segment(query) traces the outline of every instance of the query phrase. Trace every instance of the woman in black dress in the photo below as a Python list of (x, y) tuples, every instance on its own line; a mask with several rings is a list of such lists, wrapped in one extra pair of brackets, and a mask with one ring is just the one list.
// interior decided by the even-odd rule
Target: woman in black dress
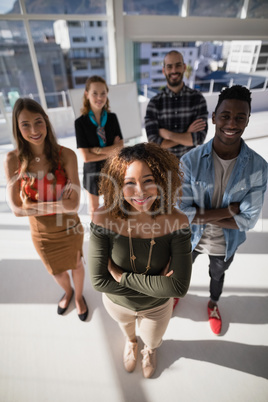
[(98, 189), (99, 175), (105, 161), (109, 157), (113, 151), (120, 149), (123, 145), (122, 135), (119, 123), (116, 114), (110, 112), (108, 96), (108, 87), (104, 79), (98, 76), (91, 76), (86, 82), (83, 100), (83, 106), (81, 110), (81, 116), (75, 120), (75, 127), (77, 146), (82, 156), (84, 162), (83, 181), (83, 187), (88, 191), (89, 207), (90, 216), (99, 206), (99, 193)]

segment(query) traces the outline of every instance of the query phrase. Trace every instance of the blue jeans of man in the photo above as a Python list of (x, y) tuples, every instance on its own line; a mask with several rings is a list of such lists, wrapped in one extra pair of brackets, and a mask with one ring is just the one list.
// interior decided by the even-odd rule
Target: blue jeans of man
[[(210, 286), (210, 297), (213, 302), (218, 302), (223, 289), (224, 282), (225, 272), (229, 267), (233, 260), (234, 254), (227, 260), (229, 261), (224, 261), (225, 256), (216, 256), (208, 255), (210, 262), (209, 266)], [(194, 250), (192, 253), (192, 258), (193, 264), (197, 257), (200, 253)]]

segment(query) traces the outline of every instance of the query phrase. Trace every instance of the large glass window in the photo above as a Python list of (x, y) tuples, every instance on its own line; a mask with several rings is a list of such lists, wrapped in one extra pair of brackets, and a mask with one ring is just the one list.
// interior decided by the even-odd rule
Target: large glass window
[(140, 15), (181, 15), (182, 4), (183, 0), (124, 0), (123, 6), (125, 14)]
[(249, 0), (249, 3), (247, 15), (248, 18), (268, 18), (268, 1), (266, 0)]
[[(99, 75), (106, 79), (109, 76), (108, 71), (108, 52), (107, 23), (104, 21), (71, 21), (58, 20), (54, 21), (30, 21), (30, 26), (45, 94), (48, 107), (62, 106), (64, 100), (62, 96), (61, 92), (71, 88), (76, 88), (83, 87), (87, 78), (91, 75)], [(94, 33), (94, 41), (91, 39)]]
[(24, 0), (26, 8), (27, 13), (32, 14), (83, 14), (106, 14), (106, 0), (93, 0), (89, 1), (81, 0), (75, 0), (53, 1), (44, 1), (28, 0)]
[[(48, 107), (58, 107), (69, 101), (65, 94), (68, 89), (83, 87), (87, 78), (91, 75), (99, 75), (109, 81), (107, 21), (68, 21), (59, 20), (53, 21), (37, 21), (33, 20), (29, 22), (46, 101)], [(0, 89), (8, 105), (10, 94), (18, 96), (32, 96), (35, 100), (40, 101), (30, 56), (25, 28), (23, 21), (6, 21), (0, 20)], [(76, 40), (81, 37), (84, 40)]]
[(176, 50), (182, 53), (184, 58), (184, 61), (187, 67), (184, 78), (185, 84), (190, 85), (196, 78), (196, 71), (193, 66), (198, 59), (198, 49), (195, 44), (195, 42), (148, 42), (144, 43), (135, 43), (134, 47), (135, 61), (135, 79), (141, 93), (144, 93), (144, 86), (146, 86), (148, 91), (157, 92), (166, 85), (166, 79), (162, 72), (163, 61), (166, 54), (172, 50)]
[(0, 90), (3, 94), (7, 107), (12, 106), (16, 97), (21, 96), (28, 96), (31, 94), (37, 94), (37, 86), (34, 78), (34, 74), (25, 32), (24, 26), (21, 21), (0, 21), (0, 42), (1, 46), (0, 53)]
[(223, 0), (219, 1), (211, 0), (190, 0), (189, 16), (198, 16), (211, 17), (240, 18), (241, 14), (242, 7), (244, 3), (244, 0), (235, 0), (237, 1), (229, 0)]
[[(135, 78), (140, 93), (145, 94), (149, 97), (153, 96), (166, 86), (166, 79), (162, 71), (163, 61), (166, 54), (172, 50), (176, 50), (182, 53), (186, 67), (183, 80), (185, 84), (193, 88), (199, 89), (203, 92), (217, 92), (226, 86), (235, 84), (246, 85), (250, 82), (250, 89), (263, 87), (266, 77), (261, 77), (251, 76), (247, 73), (260, 70), (259, 65), (264, 71), (268, 61), (268, 57), (265, 53), (257, 59), (257, 63), (252, 57), (252, 53), (242, 52), (243, 48), (247, 50), (247, 46), (254, 50), (255, 42), (251, 44), (247, 41), (242, 41), (238, 44), (227, 41), (223, 41), (205, 42), (198, 41), (194, 42), (147, 42), (134, 44)], [(258, 46), (262, 46), (260, 40)]]
[(1, 0), (0, 3), (0, 14), (14, 14), (12, 13), (20, 14), (21, 12), (20, 5), (18, 0)]

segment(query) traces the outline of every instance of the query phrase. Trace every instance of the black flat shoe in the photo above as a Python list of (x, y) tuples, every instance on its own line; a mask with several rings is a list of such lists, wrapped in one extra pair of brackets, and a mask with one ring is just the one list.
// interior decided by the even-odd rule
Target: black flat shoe
[(84, 313), (80, 314), (78, 314), (78, 316), (81, 321), (85, 321), (88, 315), (88, 309), (86, 301), (83, 295), (83, 300), (86, 306), (86, 311)]
[[(63, 315), (67, 310), (69, 306), (74, 294), (74, 290), (72, 288), (72, 294), (68, 304), (67, 307), (63, 308), (59, 306), (59, 303), (58, 305), (57, 312), (59, 315)], [(66, 293), (62, 296), (62, 297), (59, 302), (60, 304), (60, 301), (64, 298)]]

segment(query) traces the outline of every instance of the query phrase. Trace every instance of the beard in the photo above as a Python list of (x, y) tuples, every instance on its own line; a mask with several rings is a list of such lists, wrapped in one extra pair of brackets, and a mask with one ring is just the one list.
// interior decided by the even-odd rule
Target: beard
[(179, 75), (176, 80), (170, 80), (170, 79), (169, 75), (166, 75), (166, 79), (169, 85), (169, 86), (173, 87), (177, 87), (178, 86), (182, 83), (183, 79), (183, 74), (179, 74)]

